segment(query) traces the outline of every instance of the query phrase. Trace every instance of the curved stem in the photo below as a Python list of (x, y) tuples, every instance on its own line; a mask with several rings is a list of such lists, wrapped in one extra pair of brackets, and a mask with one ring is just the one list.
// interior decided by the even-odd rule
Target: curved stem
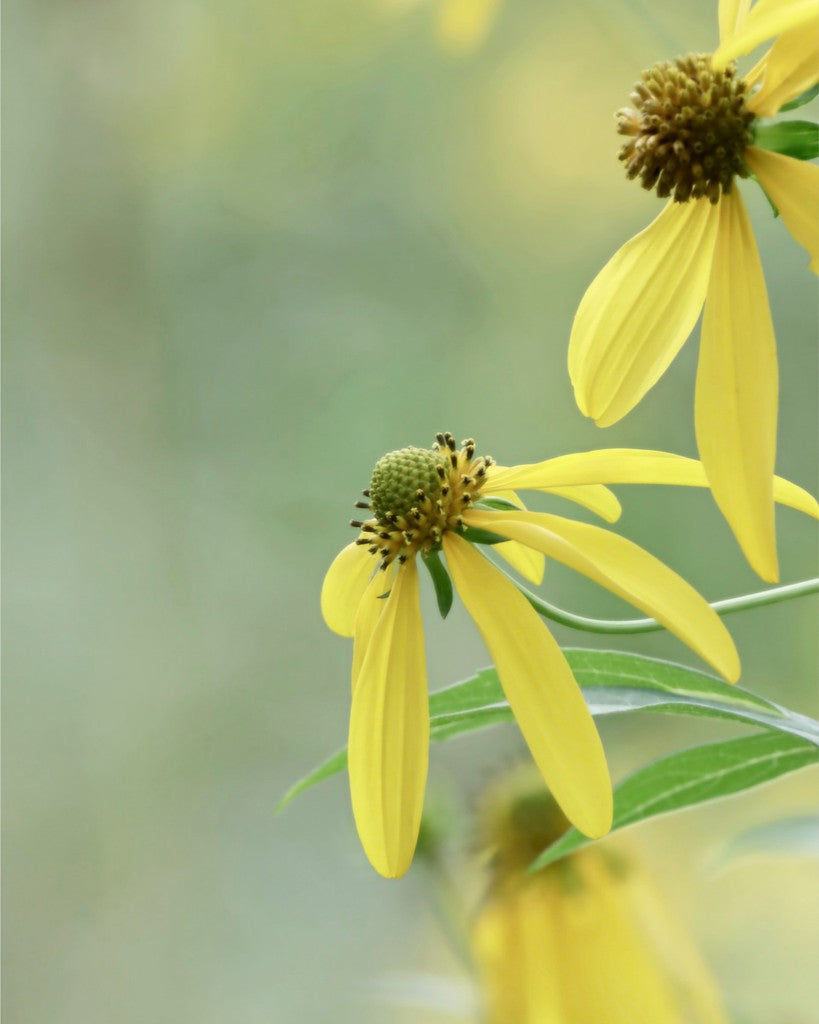
[[(514, 580), (518, 589), (539, 614), (557, 623), (582, 631), (606, 634), (632, 634), (658, 631), (666, 628), (652, 618), (620, 620), (595, 619), (565, 611), (541, 599)], [(778, 603), (798, 597), (819, 592), (819, 577), (710, 603), (711, 607), (720, 615)]]

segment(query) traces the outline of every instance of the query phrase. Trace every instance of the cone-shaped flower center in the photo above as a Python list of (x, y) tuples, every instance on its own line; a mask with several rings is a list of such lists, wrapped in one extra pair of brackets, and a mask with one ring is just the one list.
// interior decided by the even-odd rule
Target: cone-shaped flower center
[(382, 557), (381, 567), (386, 568), (396, 557), (401, 562), (420, 551), (424, 552), (439, 544), (445, 531), (462, 528), (462, 513), (479, 498), (492, 458), (475, 456), (475, 443), (471, 439), (464, 441), (459, 450), (451, 434), (440, 433), (431, 449), (410, 447), (389, 453), (378, 460), (373, 471), (370, 487), (363, 495), (369, 500), (357, 503), (357, 507), (371, 509), (374, 517), (364, 522), (353, 520), (352, 525), (362, 531), (356, 543), (368, 546), (371, 553)]
[(707, 196), (715, 204), (723, 192), (729, 192), (734, 176), (749, 176), (744, 154), (753, 139), (750, 127), (755, 116), (746, 109), (746, 84), (736, 77), (734, 65), (715, 71), (709, 55), (688, 55), (669, 62), (662, 62), (643, 72), (630, 97), (634, 107), (623, 108), (617, 115), (619, 133), (630, 137), (621, 149), (619, 159), (624, 162), (628, 178), (639, 177), (643, 187), (680, 202)]
[(418, 491), (435, 500), (439, 498), (442, 481), (437, 472), (439, 466), (446, 468), (442, 453), (429, 449), (408, 447), (385, 455), (375, 464), (370, 485), (371, 507), (379, 524), (387, 525), (392, 515), (407, 517), (417, 502)]

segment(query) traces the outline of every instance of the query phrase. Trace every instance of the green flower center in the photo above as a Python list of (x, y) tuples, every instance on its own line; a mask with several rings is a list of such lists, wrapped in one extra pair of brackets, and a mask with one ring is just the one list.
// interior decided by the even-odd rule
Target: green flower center
[(478, 828), (478, 843), (490, 856), (498, 872), (525, 872), (534, 859), (569, 828), (569, 822), (533, 767), (527, 763), (505, 773), (486, 790), (479, 805)]
[(617, 115), (619, 133), (630, 137), (620, 150), (619, 159), (624, 162), (628, 178), (639, 178), (643, 187), (680, 202), (706, 197), (715, 204), (723, 192), (729, 192), (735, 176), (749, 176), (744, 154), (752, 139), (751, 124), (755, 117), (746, 107), (746, 83), (736, 77), (734, 65), (715, 71), (709, 55), (688, 55), (669, 62), (662, 62), (643, 72), (630, 97), (634, 106), (621, 109)]
[(445, 468), (446, 464), (440, 453), (427, 449), (408, 447), (383, 455), (375, 465), (370, 484), (370, 496), (372, 511), (380, 524), (387, 525), (392, 516), (406, 517), (424, 496), (436, 499), (440, 496), (441, 480), (438, 474), (439, 467)]
[[(616, 851), (595, 849), (557, 862), (533, 875), (528, 870), (535, 859), (570, 828), (570, 823), (532, 765), (528, 762), (506, 772), (485, 790), (478, 805), (476, 844), (490, 864), (494, 882), (501, 883), (507, 881), (528, 884), (556, 883), (564, 893), (578, 892), (596, 877), (599, 886), (600, 871), (605, 870), (613, 881), (626, 876), (630, 867)], [(598, 859), (597, 870), (589, 880), (583, 863), (590, 854)]]
[(470, 439), (464, 441), (459, 449), (450, 433), (439, 433), (431, 449), (409, 447), (388, 453), (378, 460), (374, 468), (369, 489), (363, 492), (366, 500), (357, 502), (356, 507), (370, 510), (373, 517), (365, 521), (353, 520), (350, 524), (361, 531), (356, 543), (368, 546), (369, 551), (382, 559), (380, 568), (385, 569), (396, 559), (401, 563), (418, 552), (427, 553), (438, 545), (447, 530), (460, 530), (464, 527), (463, 514), (480, 496), (492, 458), (475, 456), (475, 442)]

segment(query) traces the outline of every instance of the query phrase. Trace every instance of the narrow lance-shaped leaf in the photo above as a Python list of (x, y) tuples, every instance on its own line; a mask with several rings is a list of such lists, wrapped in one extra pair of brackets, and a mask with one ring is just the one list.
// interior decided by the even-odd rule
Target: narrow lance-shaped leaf
[[(787, 734), (767, 732), (743, 738), (693, 747), (658, 760), (638, 770), (615, 787), (613, 832), (654, 817), (741, 792), (805, 767), (819, 762), (819, 747), (808, 741)], [(591, 842), (572, 827), (533, 862), (531, 870), (541, 869)]]
[(445, 619), (451, 609), (454, 594), (451, 579), (440, 558), (440, 549), (433, 548), (422, 556), (422, 562), (426, 567), (432, 580), (440, 616)]
[(780, 113), (796, 109), (808, 103), (816, 97), (819, 93), (819, 82), (797, 98), (783, 105), (780, 109)]
[[(583, 692), (591, 713), (596, 716), (629, 712), (648, 712), (728, 719), (797, 736), (819, 746), (819, 723), (738, 687), (731, 687), (704, 672), (661, 660), (624, 652), (568, 649), (564, 653)], [(437, 741), (513, 719), (494, 668), (486, 668), (467, 680), (430, 695), (431, 739)], [(322, 763), (292, 787), (279, 804), (280, 810), (299, 794), (321, 781), (344, 770), (346, 763), (346, 751), (340, 751)]]

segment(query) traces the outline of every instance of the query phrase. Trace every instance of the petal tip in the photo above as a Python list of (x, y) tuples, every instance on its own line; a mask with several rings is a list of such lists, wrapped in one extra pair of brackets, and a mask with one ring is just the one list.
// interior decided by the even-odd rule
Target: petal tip
[(621, 416), (612, 415), (610, 411), (606, 409), (606, 411), (597, 416), (594, 417), (595, 425), (600, 428), (606, 428), (615, 424), (623, 417)]
[(381, 877), (390, 880), (397, 880), (404, 876), (408, 870), (411, 864), (411, 857), (408, 862), (395, 866), (388, 864), (381, 864), (372, 859), (368, 858), (372, 866)]
[(780, 576), (777, 557), (775, 553), (766, 557), (757, 557), (752, 559), (749, 555), (749, 561), (753, 569), (762, 580), (769, 584), (777, 584), (780, 580)]
[(735, 684), (738, 682), (741, 675), (741, 666), (738, 656), (736, 662), (736, 663), (730, 670), (725, 673), (725, 677), (728, 683)]
[(611, 830), (613, 822), (613, 802), (611, 796), (611, 791), (609, 788), (609, 798), (605, 807), (588, 816), (583, 816), (583, 821), (578, 817), (573, 823), (577, 829), (590, 839), (597, 840), (607, 835)]

